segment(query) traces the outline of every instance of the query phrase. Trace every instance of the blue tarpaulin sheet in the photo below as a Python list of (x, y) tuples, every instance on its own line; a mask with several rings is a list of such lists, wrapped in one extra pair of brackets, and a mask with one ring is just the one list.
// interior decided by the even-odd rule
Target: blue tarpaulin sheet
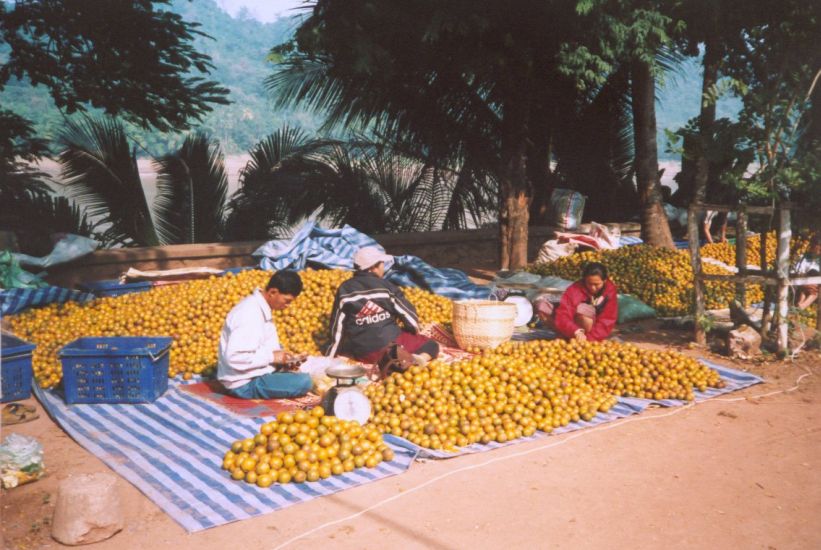
[[(324, 229), (309, 221), (301, 227), (290, 241), (278, 240), (269, 241), (254, 252), (254, 256), (260, 257), (260, 267), (268, 270), (289, 269), (300, 270), (312, 265), (333, 269), (353, 270), (353, 255), (360, 247), (373, 246), (385, 251), (374, 239), (348, 225), (340, 229)], [(387, 262), (385, 278), (398, 285), (418, 287), (455, 300), (464, 299), (485, 299), (490, 295), (490, 288), (472, 283), (464, 272), (450, 268), (436, 268), (414, 256), (395, 256), (393, 262)]]

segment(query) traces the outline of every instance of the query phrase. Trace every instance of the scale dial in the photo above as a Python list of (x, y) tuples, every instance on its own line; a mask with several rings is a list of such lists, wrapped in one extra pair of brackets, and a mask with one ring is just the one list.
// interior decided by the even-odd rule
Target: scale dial
[(370, 417), (371, 409), (371, 405), (369, 399), (356, 387), (350, 388), (337, 388), (338, 393), (333, 403), (334, 416), (344, 420), (355, 420), (361, 425), (365, 425)]

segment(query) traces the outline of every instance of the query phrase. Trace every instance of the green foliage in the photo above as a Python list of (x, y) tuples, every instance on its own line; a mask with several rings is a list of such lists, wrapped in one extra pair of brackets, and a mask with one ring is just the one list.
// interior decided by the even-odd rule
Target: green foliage
[(470, 170), (447, 170), (402, 154), (393, 149), (364, 140), (345, 142), (309, 138), (303, 131), (285, 127), (272, 134), (251, 151), (251, 159), (240, 177), (241, 187), (231, 202), (227, 228), (229, 238), (246, 240), (281, 236), (287, 228), (308, 218), (315, 218), (334, 226), (350, 224), (367, 233), (422, 231), (466, 227), (468, 215), (474, 224), (489, 212), (495, 203), (493, 190), (472, 178)]
[(51, 236), (56, 233), (68, 233), (96, 238), (93, 226), (77, 204), (62, 196), (55, 196), (48, 194), (26, 194), (2, 203), (7, 206), (0, 211), (0, 226), (14, 232), (23, 252), (36, 256), (43, 256), (49, 253), (53, 247)]
[(44, 0), (37, 2), (17, 2), (12, 9), (1, 11), (0, 39), (9, 46), (9, 54), (0, 69), (0, 87), (12, 77), (19, 79), (27, 76), (31, 83), (47, 88), (56, 106), (67, 114), (85, 111), (88, 105), (101, 109), (108, 115), (119, 115), (142, 127), (153, 127), (161, 131), (187, 128), (190, 120), (198, 120), (216, 104), (226, 104), (227, 89), (199, 75), (207, 75), (212, 67), (209, 57), (197, 51), (192, 45), (193, 36), (202, 35), (194, 23), (187, 22), (175, 13), (156, 8), (167, 1), (99, 2), (91, 0)]
[(812, 109), (817, 109), (821, 96), (816, 92), (821, 56), (817, 40), (821, 33), (821, 7), (814, 3), (807, 4), (796, 0), (785, 0), (767, 14), (766, 18), (754, 21), (747, 30), (744, 41), (728, 51), (727, 74), (747, 88), (738, 122), (745, 147), (756, 155), (752, 175), (731, 174), (726, 178), (753, 200), (768, 201), (785, 199), (801, 200), (804, 206), (813, 209), (821, 205), (821, 182), (818, 177), (821, 146), (817, 127), (813, 129), (811, 122)]
[(231, 200), (226, 224), (226, 232), (228, 240), (248, 240), (274, 238), (280, 236), (292, 225), (290, 207), (292, 197), (302, 190), (302, 173), (292, 168), (285, 177), (278, 169), (287, 164), (303, 163), (298, 159), (308, 158), (325, 143), (320, 141), (311, 139), (303, 130), (287, 127), (279, 129), (258, 143), (250, 152), (251, 158), (240, 175), (240, 187)]
[(34, 131), (29, 121), (10, 111), (0, 109), (0, 202), (5, 205), (9, 205), (18, 200), (28, 200), (34, 197), (40, 197), (48, 194), (48, 186), (41, 180), (44, 175), (29, 164), (45, 151), (45, 143), (34, 136)]
[(180, 149), (154, 161), (157, 172), (157, 194), (153, 210), (157, 222), (159, 237), (162, 242), (219, 242), (222, 238), (227, 192), (227, 181), (222, 154), (217, 143), (199, 132), (188, 136)]
[(101, 225), (108, 225), (101, 232), (102, 243), (107, 246), (118, 245), (154, 246), (160, 244), (142, 187), (135, 157), (130, 147), (123, 126), (113, 119), (97, 121), (91, 118), (81, 122), (69, 122), (60, 137), (63, 148), (59, 156), (62, 172), (61, 177), (71, 196), (84, 206), (87, 213)]
[[(271, 45), (287, 41), (297, 24), (293, 18), (285, 18), (267, 24), (248, 18), (233, 18), (221, 9), (214, 0), (174, 0), (165, 8), (185, 21), (199, 24), (191, 35), (191, 45), (197, 52), (210, 57), (210, 79), (230, 91), (229, 104), (211, 104), (212, 110), (193, 123), (194, 129), (219, 139), (224, 151), (228, 154), (245, 153), (273, 128), (287, 123), (300, 125), (310, 131), (318, 128), (318, 122), (313, 117), (296, 110), (274, 110), (262, 83), (271, 70), (266, 57)], [(0, 94), (1, 104), (34, 123), (37, 135), (52, 138), (58, 135), (65, 121), (65, 116), (54, 104), (45, 86), (33, 87), (25, 76), (22, 80), (12, 78)], [(178, 150), (186, 139), (187, 132), (162, 132), (126, 121), (123, 125), (130, 139), (134, 141), (142, 154), (161, 156)], [(88, 106), (88, 114), (95, 117), (104, 116), (106, 110)], [(10, 52), (9, 47), (0, 40), (0, 60)]]
[(113, 119), (98, 120), (86, 119), (81, 123), (70, 122), (61, 135), (62, 150), (58, 158), (62, 168), (61, 179), (68, 192), (95, 222), (96, 237), (106, 246), (151, 246), (189, 242), (212, 242), (221, 240), (225, 213), (227, 182), (222, 155), (217, 144), (205, 136), (198, 134), (189, 136), (178, 151), (154, 161), (158, 169), (157, 192), (153, 208), (149, 207), (140, 178), (135, 156), (121, 123)]
[(562, 48), (562, 72), (575, 79), (579, 87), (584, 88), (601, 86), (620, 64), (628, 60), (636, 60), (646, 63), (660, 75), (657, 57), (661, 48), (672, 43), (674, 38), (685, 29), (683, 21), (675, 19), (665, 2), (650, 0), (581, 0), (576, 3), (576, 9), (590, 28), (596, 29), (565, 43)]

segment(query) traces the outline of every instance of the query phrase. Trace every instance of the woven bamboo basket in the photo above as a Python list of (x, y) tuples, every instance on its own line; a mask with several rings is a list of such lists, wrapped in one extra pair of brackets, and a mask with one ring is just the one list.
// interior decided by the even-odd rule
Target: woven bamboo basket
[(452, 324), (454, 336), (461, 349), (472, 347), (483, 349), (492, 349), (509, 340), (513, 333), (515, 319), (518, 311), (515, 304), (495, 301), (481, 300), (465, 300), (453, 302), (453, 320)]

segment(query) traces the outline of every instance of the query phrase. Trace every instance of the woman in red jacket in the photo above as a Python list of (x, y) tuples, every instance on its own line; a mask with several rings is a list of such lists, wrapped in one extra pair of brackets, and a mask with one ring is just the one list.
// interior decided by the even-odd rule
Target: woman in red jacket
[(567, 339), (573, 338), (584, 341), (599, 341), (607, 338), (615, 326), (618, 315), (617, 292), (616, 286), (609, 280), (606, 266), (600, 263), (594, 262), (585, 265), (581, 279), (573, 284), (564, 292), (559, 305), (553, 313), (553, 324), (556, 331)]

